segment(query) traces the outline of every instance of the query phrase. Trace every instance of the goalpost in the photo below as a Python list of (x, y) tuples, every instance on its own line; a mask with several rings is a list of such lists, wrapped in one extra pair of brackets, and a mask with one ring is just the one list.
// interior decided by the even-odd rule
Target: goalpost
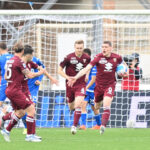
[[(59, 76), (57, 72), (58, 66), (63, 57), (74, 51), (74, 41), (82, 38), (85, 42), (85, 47), (91, 48), (93, 56), (100, 52), (102, 43), (105, 40), (110, 40), (113, 45), (113, 51), (123, 56), (132, 54), (136, 52), (140, 54), (140, 66), (143, 70), (143, 77), (140, 81), (140, 89), (138, 92), (121, 90), (121, 80), (118, 80), (115, 92), (116, 93), (111, 108), (111, 115), (108, 127), (126, 127), (126, 120), (135, 120), (135, 127), (142, 128), (146, 128), (150, 126), (150, 119), (149, 115), (150, 109), (150, 69), (149, 65), (150, 53), (150, 12), (145, 10), (142, 11), (126, 10), (67, 10), (63, 11), (59, 10), (55, 11), (47, 10), (10, 10), (0, 10), (0, 41), (6, 42), (9, 48), (10, 52), (12, 52), (11, 48), (17, 41), (21, 41), (24, 44), (30, 44), (34, 49), (35, 56), (42, 60), (50, 74), (59, 80), (60, 83), (58, 87), (51, 85), (49, 80), (45, 77), (44, 78), (41, 85), (38, 97), (36, 122), (38, 127), (69, 127), (72, 125), (73, 117), (73, 113), (69, 111), (68, 105), (66, 104), (65, 91), (65, 84), (64, 79)], [(93, 117), (94, 116), (90, 106), (87, 107), (88, 113), (87, 127), (92, 127), (95, 123)]]

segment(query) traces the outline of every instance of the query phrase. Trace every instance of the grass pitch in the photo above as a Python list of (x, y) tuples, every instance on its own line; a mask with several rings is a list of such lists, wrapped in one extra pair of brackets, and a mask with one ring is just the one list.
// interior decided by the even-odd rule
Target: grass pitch
[(25, 135), (22, 135), (22, 129), (14, 129), (11, 134), (11, 142), (9, 143), (5, 142), (2, 136), (1, 134), (0, 136), (0, 150), (143, 150), (150, 150), (150, 129), (125, 129), (115, 128), (109, 129), (108, 127), (103, 135), (99, 135), (99, 130), (94, 130), (88, 129), (85, 131), (78, 130), (76, 135), (72, 135), (69, 128), (53, 128), (45, 129), (41, 128), (43, 129), (37, 129), (37, 134), (41, 136), (42, 136), (42, 142), (40, 143), (35, 143), (27, 142), (23, 139), (25, 139)]

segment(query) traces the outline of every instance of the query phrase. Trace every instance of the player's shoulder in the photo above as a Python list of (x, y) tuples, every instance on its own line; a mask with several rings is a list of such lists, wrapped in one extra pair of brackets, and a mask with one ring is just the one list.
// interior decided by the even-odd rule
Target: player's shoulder
[(99, 58), (104, 57), (102, 53), (99, 53), (95, 55), (94, 58)]
[(71, 59), (69, 58), (75, 57), (75, 53), (74, 52), (72, 53), (68, 53), (70, 54), (66, 55), (66, 58)]
[(121, 56), (121, 55), (114, 53), (113, 54), (112, 52), (111, 57), (116, 58), (120, 58)]
[(82, 58), (91, 59), (90, 56), (85, 53), (84, 52)]

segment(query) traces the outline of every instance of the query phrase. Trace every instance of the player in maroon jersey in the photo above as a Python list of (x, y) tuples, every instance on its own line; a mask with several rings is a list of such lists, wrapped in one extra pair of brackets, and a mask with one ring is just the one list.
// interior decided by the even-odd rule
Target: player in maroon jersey
[[(86, 87), (85, 76), (84, 76), (77, 80), (75, 84), (70, 88), (67, 84), (67, 82), (70, 76), (75, 76), (79, 71), (87, 66), (90, 61), (90, 57), (86, 54), (83, 53), (84, 46), (84, 42), (83, 40), (79, 40), (75, 42), (74, 46), (75, 48), (75, 52), (71, 53), (65, 57), (63, 61), (60, 64), (58, 71), (59, 74), (66, 79), (66, 94), (67, 100), (69, 107), (70, 110), (75, 110), (74, 115), (74, 120), (73, 125), (71, 128), (71, 133), (74, 134), (76, 133), (76, 128), (78, 124), (81, 114), (81, 108), (82, 102), (84, 99), (85, 94), (86, 90), (85, 89)], [(65, 67), (65, 73), (63, 70)]]
[[(24, 53), (24, 47), (20, 44), (18, 44), (14, 46), (15, 53), (14, 57), (9, 60), (6, 65), (6, 70), (5, 77), (8, 82), (8, 85), (6, 90), (6, 94), (7, 96), (10, 100), (12, 104), (12, 106), (15, 111), (14, 113), (10, 115), (10, 122), (6, 128), (7, 129), (2, 130), (1, 133), (6, 141), (9, 142), (10, 140), (9, 134), (13, 127), (17, 124), (18, 120), (23, 117), (26, 111), (28, 115), (27, 123), (28, 121), (27, 129), (29, 132), (33, 132), (34, 125), (34, 121), (35, 109), (32, 101), (23, 93), (22, 88), (22, 83), (24, 79), (24, 75), (25, 76), (29, 78), (33, 78), (40, 75), (44, 73), (44, 69), (41, 68), (41, 70), (39, 72), (35, 73), (30, 72), (26, 67), (26, 65), (21, 59), (21, 58)], [(26, 141), (39, 142), (41, 141), (41, 140), (34, 137), (32, 133), (30, 136), (31, 137), (33, 138), (29, 138), (31, 139)], [(6, 119), (4, 118), (3, 118), (4, 120)]]
[[(105, 130), (106, 125), (109, 119), (110, 113), (110, 109), (114, 94), (114, 93), (116, 82), (115, 72), (116, 72), (117, 65), (122, 63), (122, 61), (123, 61), (121, 56), (114, 53), (112, 53), (112, 46), (110, 41), (104, 41), (103, 45), (102, 46), (102, 53), (99, 53), (90, 63), (87, 67), (81, 70), (75, 77), (71, 77), (69, 80), (68, 84), (69, 86), (73, 86), (76, 82), (76, 80), (77, 80), (89, 71), (92, 67), (96, 65), (97, 69), (96, 82), (96, 86), (94, 91), (95, 97), (95, 108), (98, 109), (100, 108), (102, 102), (103, 102), (103, 106), (102, 123), (100, 130), (100, 134), (103, 134)], [(126, 76), (126, 74), (122, 74), (122, 76)]]

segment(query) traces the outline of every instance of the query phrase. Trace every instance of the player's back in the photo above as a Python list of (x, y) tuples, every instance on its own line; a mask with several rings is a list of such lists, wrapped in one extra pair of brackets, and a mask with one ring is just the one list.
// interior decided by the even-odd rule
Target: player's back
[(2, 81), (4, 79), (5, 71), (5, 66), (6, 62), (12, 58), (14, 56), (12, 54), (6, 53), (0, 56), (0, 65), (1, 71)]
[(9, 90), (11, 92), (13, 91), (22, 90), (22, 82), (24, 79), (24, 74), (21, 72), (26, 69), (26, 65), (24, 63), (18, 56), (15, 56), (13, 57), (9, 60), (7, 61), (6, 66), (6, 76), (8, 83), (7, 91)]

